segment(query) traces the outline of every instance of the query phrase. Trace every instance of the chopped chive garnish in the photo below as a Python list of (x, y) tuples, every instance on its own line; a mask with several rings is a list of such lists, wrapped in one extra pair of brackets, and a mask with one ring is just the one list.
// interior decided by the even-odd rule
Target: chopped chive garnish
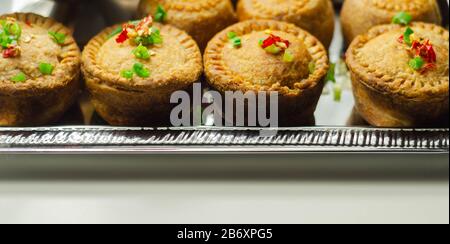
[(10, 34), (16, 36), (18, 40), (18, 38), (20, 38), (22, 31), (21, 27), (20, 26), (16, 21), (15, 23), (14, 23), (9, 26), (9, 30), (8, 30)]
[(330, 82), (336, 83), (335, 72), (336, 64), (334, 63), (330, 63), (330, 67), (327, 73), (326, 78), (326, 82), (332, 81)]
[(392, 23), (396, 24), (405, 25), (409, 25), (413, 18), (412, 15), (407, 12), (399, 12), (393, 17), (392, 22)]
[(40, 63), (39, 66), (39, 70), (42, 74), (47, 75), (51, 75), (54, 69), (53, 65), (52, 65), (48, 63)]
[(341, 85), (335, 84), (334, 83), (333, 91), (334, 97), (334, 101), (338, 102), (341, 101), (342, 97), (342, 89)]
[(152, 28), (152, 32), (150, 36), (151, 40), (151, 43), (154, 44), (162, 44), (163, 40), (163, 39), (160, 33), (160, 30), (153, 27)]
[(277, 54), (281, 52), (281, 48), (277, 47), (274, 43), (273, 45), (266, 47), (264, 50), (269, 53), (273, 54)]
[(163, 43), (163, 38), (159, 30), (153, 27), (151, 29), (151, 34), (147, 36), (139, 36), (134, 39), (134, 42), (137, 44), (141, 44), (144, 46), (154, 45)]
[(413, 69), (416, 70), (420, 70), (425, 64), (425, 62), (421, 57), (417, 57), (413, 59), (412, 58), (409, 62), (409, 66)]
[(310, 62), (308, 65), (309, 73), (312, 74), (315, 72), (315, 63), (314, 62)]
[(241, 46), (242, 44), (241, 38), (239, 38), (235, 32), (228, 32), (227, 35), (228, 39), (229, 39), (233, 46), (233, 47), (237, 48)]
[(138, 47), (133, 50), (133, 54), (134, 54), (136, 58), (146, 60), (150, 59), (150, 54), (148, 48), (140, 44)]
[(161, 23), (165, 21), (167, 17), (167, 13), (162, 5), (158, 5), (154, 16), (156, 22), (160, 22)]
[(290, 63), (294, 61), (294, 55), (292, 53), (287, 50), (286, 50), (283, 56), (283, 62)]
[(12, 23), (5, 20), (0, 20), (0, 47), (6, 49), (10, 47), (12, 45), (17, 45), (17, 41), (19, 40), (22, 33), (22, 30), (20, 26), (17, 22), (12, 22)]
[(129, 70), (123, 70), (121, 73), (121, 75), (122, 77), (128, 79), (132, 79), (133, 77), (133, 73), (134, 75), (133, 71)]
[(26, 81), (27, 79), (26, 75), (22, 72), (19, 73), (13, 77), (12, 76), (11, 81), (13, 81), (15, 83), (21, 83)]
[(227, 35), (228, 39), (230, 39), (230, 40), (237, 37), (237, 34), (234, 32), (228, 32)]
[(234, 38), (232, 41), (233, 47), (239, 47), (243, 44), (242, 43), (240, 38)]
[(407, 27), (405, 31), (403, 36), (404, 38), (404, 42), (409, 45), (412, 45), (411, 35), (415, 33), (414, 32), (410, 27)]
[(62, 45), (60, 44), (64, 44), (66, 39), (66, 35), (62, 33), (55, 32), (51, 32), (52, 31), (48, 32), (48, 33), (56, 43)]
[(147, 68), (146, 69), (142, 63), (135, 63), (133, 67), (133, 70), (135, 74), (142, 78), (148, 78), (150, 76), (150, 72)]
[(262, 46), (264, 43), (264, 39), (260, 39), (258, 42), (259, 46)]

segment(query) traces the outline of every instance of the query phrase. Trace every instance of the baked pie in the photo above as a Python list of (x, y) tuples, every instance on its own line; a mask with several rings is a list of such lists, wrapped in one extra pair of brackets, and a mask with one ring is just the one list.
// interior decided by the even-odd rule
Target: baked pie
[(324, 86), (324, 79), (329, 67), (327, 51), (318, 39), (295, 25), (271, 20), (249, 20), (234, 25), (217, 34), (209, 43), (204, 56), (204, 63), (207, 80), (212, 87), (222, 93), (229, 91), (256, 92), (260, 91), (273, 92), (278, 92), (279, 106), (279, 122), (281, 126), (292, 125), (309, 125), (315, 120), (313, 115)]
[(408, 26), (394, 25), (383, 25), (372, 28), (368, 33), (357, 37), (352, 43), (346, 55), (347, 64), (351, 73), (354, 94), (356, 101), (356, 109), (367, 122), (374, 126), (383, 127), (413, 127), (432, 126), (438, 124), (448, 116), (449, 110), (449, 32), (438, 25), (416, 22)]
[(180, 29), (185, 31), (195, 39), (202, 51), (204, 50), (209, 40), (217, 33), (237, 21), (233, 5), (230, 0), (140, 0), (139, 9), (140, 16), (145, 16), (150, 14), (154, 15), (156, 21), (170, 24)]
[(239, 0), (237, 9), (238, 17), (241, 21), (252, 19), (270, 19), (292, 23), (308, 31), (315, 36), (328, 48), (331, 43), (334, 32), (335, 16), (334, 9), (331, 0)]
[(369, 29), (377, 25), (386, 24), (391, 23), (396, 15), (407, 14), (415, 21), (419, 21), (437, 24), (441, 24), (441, 16), (439, 6), (435, 0), (345, 0), (341, 13), (341, 19), (344, 36), (344, 38), (348, 44), (357, 36), (361, 34), (365, 34)]
[(155, 125), (169, 121), (170, 112), (172, 108), (170, 101), (171, 94), (176, 91), (186, 89), (199, 79), (202, 73), (202, 59), (200, 51), (194, 40), (184, 32), (172, 26), (153, 23), (152, 17), (148, 16), (142, 20), (126, 23), (121, 26), (108, 28), (92, 39), (84, 49), (82, 57), (82, 70), (86, 81), (86, 85), (92, 96), (92, 101), (98, 114), (111, 125), (128, 126), (140, 126)]
[(33, 126), (44, 125), (55, 122), (73, 105), (79, 92), (80, 52), (78, 47), (70, 33), (69, 29), (51, 19), (29, 13), (17, 13), (0, 16), (0, 126)]

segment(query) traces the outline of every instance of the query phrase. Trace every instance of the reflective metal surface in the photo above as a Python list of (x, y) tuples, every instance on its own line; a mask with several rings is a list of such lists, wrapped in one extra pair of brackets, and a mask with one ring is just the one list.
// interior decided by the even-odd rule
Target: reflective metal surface
[(212, 127), (190, 128), (163, 128), (157, 129), (97, 127), (59, 127), (54, 128), (14, 129), (3, 129), (0, 135), (0, 153), (142, 153), (225, 153), (229, 152), (240, 153), (265, 153), (326, 152), (415, 152), (448, 153), (449, 143), (448, 129), (382, 129), (360, 128), (322, 128), (318, 127), (278, 129), (273, 136), (265, 137), (260, 135), (263, 130), (268, 133), (269, 129), (217, 128)]

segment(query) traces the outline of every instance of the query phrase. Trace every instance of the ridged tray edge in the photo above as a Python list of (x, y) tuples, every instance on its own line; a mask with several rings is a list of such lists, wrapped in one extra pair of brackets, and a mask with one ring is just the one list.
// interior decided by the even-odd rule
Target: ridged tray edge
[(232, 152), (241, 153), (320, 152), (412, 152), (449, 153), (449, 129), (387, 129), (343, 127), (317, 127), (266, 129), (201, 127), (191, 128), (132, 128), (110, 127), (47, 127), (43, 128), (0, 128), (0, 154), (11, 153), (169, 153), (173, 152), (192, 153), (223, 153)]

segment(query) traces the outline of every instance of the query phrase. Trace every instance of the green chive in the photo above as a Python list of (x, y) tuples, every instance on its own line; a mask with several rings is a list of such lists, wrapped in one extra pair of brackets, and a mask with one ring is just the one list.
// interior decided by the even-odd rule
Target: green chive
[(338, 102), (341, 101), (342, 97), (342, 89), (341, 85), (335, 84), (333, 88), (334, 97), (334, 101)]
[(232, 41), (232, 43), (233, 47), (237, 48), (241, 46), (242, 44), (242, 42), (240, 38), (234, 38)]
[(241, 40), (235, 32), (228, 32), (227, 35), (228, 39), (229, 39), (233, 46), (233, 47), (237, 48), (241, 46), (242, 45), (242, 41)]
[(415, 33), (414, 32), (410, 27), (407, 27), (405, 31), (403, 37), (404, 35), (404, 42), (409, 45), (412, 45), (411, 35)]
[(0, 25), (1, 25), (0, 32), (0, 46), (3, 48), (8, 48), (8, 46), (19, 39), (22, 33), (22, 30), (20, 26), (17, 22), (13, 23), (9, 23), (5, 20), (1, 20)]
[(19, 39), (21, 35), (22, 31), (21, 27), (20, 26), (16, 21), (15, 23), (14, 23), (9, 26), (9, 30), (8, 30), (10, 34), (16, 37), (16, 39)]
[(142, 63), (135, 63), (133, 67), (133, 70), (135, 74), (142, 78), (148, 78), (150, 75), (150, 71), (147, 69), (146, 69)]
[(409, 62), (409, 66), (413, 69), (416, 70), (420, 70), (425, 64), (425, 62), (421, 57), (417, 57), (413, 59), (412, 58)]
[(132, 79), (133, 77), (133, 73), (134, 75), (133, 71), (129, 70), (123, 70), (121, 73), (121, 75), (122, 77), (128, 79)]
[(11, 81), (13, 81), (15, 83), (22, 83), (26, 81), (27, 79), (26, 75), (22, 72), (19, 73), (13, 77), (12, 76)]
[(264, 42), (264, 39), (260, 39), (258, 42), (259, 46), (263, 46)]
[(407, 12), (399, 12), (393, 17), (392, 22), (392, 23), (396, 24), (405, 25), (409, 25), (413, 18), (412, 15)]
[(309, 73), (312, 74), (315, 72), (315, 63), (314, 62), (310, 62), (308, 65)]
[(136, 58), (146, 60), (150, 59), (150, 54), (148, 48), (140, 44), (138, 47), (133, 50), (133, 54), (134, 54)]
[(163, 39), (160, 33), (160, 30), (156, 29), (157, 28), (152, 28), (152, 31), (150, 36), (151, 40), (151, 44), (161, 44), (163, 43)]
[(11, 38), (6, 32), (0, 32), (0, 44), (2, 48), (8, 48), (9, 44), (11, 44), (13, 40)]
[(330, 63), (330, 67), (327, 73), (326, 78), (326, 82), (332, 81), (330, 82), (335, 83), (336, 83), (335, 72), (336, 64), (334, 63)]
[(227, 35), (228, 39), (231, 40), (237, 37), (237, 34), (234, 32), (228, 32)]
[(278, 47), (274, 44), (270, 46), (265, 48), (264, 50), (269, 53), (273, 54), (277, 54), (281, 52), (281, 48)]
[(160, 22), (161, 23), (165, 21), (167, 17), (167, 13), (162, 5), (158, 5), (156, 11), (155, 16), (154, 14), (155, 20), (156, 22)]
[(47, 75), (51, 75), (54, 69), (54, 66), (48, 63), (40, 63), (39, 65), (39, 69), (42, 74)]
[(290, 63), (294, 61), (294, 55), (292, 53), (287, 50), (286, 50), (283, 56), (283, 62)]
[(65, 43), (66, 37), (66, 35), (62, 33), (55, 32), (51, 32), (52, 31), (48, 32), (48, 33), (56, 43), (61, 45)]

